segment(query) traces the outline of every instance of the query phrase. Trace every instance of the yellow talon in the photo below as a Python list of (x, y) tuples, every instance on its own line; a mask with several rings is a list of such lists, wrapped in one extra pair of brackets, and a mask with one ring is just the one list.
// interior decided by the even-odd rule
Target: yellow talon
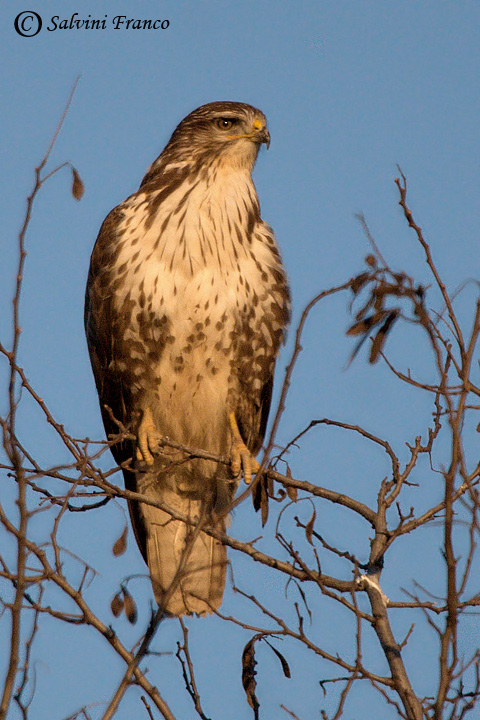
[(235, 477), (239, 475), (242, 469), (246, 485), (251, 482), (252, 475), (258, 471), (260, 466), (245, 444), (241, 436), (235, 416), (234, 412), (229, 412), (229, 421), (233, 437), (233, 443), (231, 453), (231, 466), (232, 472)]

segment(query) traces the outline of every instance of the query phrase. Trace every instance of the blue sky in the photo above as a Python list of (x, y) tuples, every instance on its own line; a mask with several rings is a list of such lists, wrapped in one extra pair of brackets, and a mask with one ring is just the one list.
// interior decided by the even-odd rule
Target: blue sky
[[(422, 254), (403, 221), (393, 180), (399, 164), (409, 180), (409, 202), (430, 243), (449, 289), (479, 274), (478, 232), (480, 226), (478, 129), (480, 125), (480, 5), (472, 0), (339, 0), (246, 0), (230, 3), (212, 0), (149, 2), (13, 2), (0, 9), (2, 161), (0, 296), (0, 335), (8, 338), (18, 232), (36, 166), (47, 148), (75, 78), (80, 75), (77, 91), (51, 158), (51, 168), (69, 159), (85, 182), (85, 196), (78, 204), (70, 195), (70, 174), (61, 171), (41, 190), (27, 239), (28, 254), (23, 298), (21, 363), (57, 418), (76, 437), (102, 438), (103, 432), (83, 334), (82, 308), (89, 257), (100, 225), (107, 212), (137, 188), (146, 168), (161, 151), (177, 123), (196, 106), (215, 100), (239, 100), (258, 106), (267, 115), (272, 141), (270, 150), (261, 152), (254, 174), (264, 218), (274, 227), (291, 282), (295, 323), (311, 296), (360, 272), (368, 247), (355, 213), (363, 212), (382, 251), (394, 267), (414, 274), (419, 282), (430, 282)], [(313, 418), (326, 417), (357, 423), (388, 438), (406, 460), (405, 441), (424, 431), (432, 410), (427, 400), (394, 382), (384, 366), (367, 366), (364, 353), (346, 370), (352, 343), (344, 334), (349, 322), (346, 296), (318, 306), (310, 319), (279, 439), (285, 443)], [(42, 630), (38, 645), (38, 701), (34, 716), (40, 720), (65, 717), (84, 703), (109, 698), (121, 666), (93, 635), (72, 633), (51, 623), (51, 635)], [(371, 503), (387, 467), (383, 457), (355, 439), (324, 429), (309, 437), (290, 458), (294, 476), (341, 489)], [(231, 698), (221, 715), (225, 720), (251, 717), (240, 688), (240, 655), (248, 635), (212, 619), (189, 623), (207, 713), (219, 718), (219, 698)], [(102, 555), (101, 575), (92, 587), (92, 602), (109, 623), (108, 601), (122, 575), (146, 571), (131, 536), (128, 554), (114, 561), (109, 550), (125, 522), (120, 504), (104, 510), (70, 518), (64, 539), (92, 564)], [(317, 681), (332, 671), (298, 650), (287, 658), (296, 669), (291, 681), (281, 679), (277, 659), (261, 648), (258, 682), (264, 720), (281, 717), (281, 701), (305, 720), (332, 710)], [(424, 530), (424, 555), (409, 538), (393, 550), (383, 578), (387, 594), (398, 599), (411, 577), (426, 577), (434, 587), (438, 577), (424, 566), (439, 558), (434, 531)], [(69, 18), (73, 12), (103, 19), (105, 15), (170, 20), (168, 30), (46, 30), (52, 15)], [(28, 402), (21, 414), (22, 431), (32, 452), (53, 465), (68, 458)], [(181, 719), (193, 717), (175, 658), (151, 659), (151, 674)], [(428, 378), (429, 362), (422, 342), (400, 329), (389, 341), (388, 349), (400, 364)], [(331, 651), (348, 646), (348, 621), (320, 600), (316, 631)], [(12, 21), (26, 6), (43, 16), (43, 30), (32, 39), (16, 35)], [(405, 652), (414, 676), (427, 666), (436, 647), (419, 636)], [(238, 510), (230, 531), (237, 537), (254, 537), (261, 533), (258, 519), (248, 507)], [(353, 694), (356, 720), (371, 718), (375, 703), (360, 684)], [(249, 592), (255, 587), (249, 562), (234, 558), (235, 578)], [(171, 650), (179, 630), (173, 621), (162, 626), (155, 649)], [(283, 585), (258, 568), (265, 593), (280, 605)], [(366, 544), (365, 528), (344, 515), (345, 538)], [(223, 611), (250, 617), (249, 605), (227, 593)], [(151, 594), (147, 581), (139, 582), (140, 623), (146, 621)], [(123, 720), (142, 710), (134, 692), (116, 716)], [(332, 509), (322, 503), (318, 510), (321, 523), (334, 532)], [(468, 290), (459, 301), (467, 327), (474, 294)], [(294, 337), (292, 332), (278, 365), (280, 381)], [(139, 633), (119, 623), (119, 630), (128, 645)], [(378, 704), (382, 719), (394, 717), (390, 709)], [(400, 635), (411, 620), (395, 618)], [(308, 519), (312, 509), (306, 504), (297, 511)], [(6, 631), (6, 615), (0, 622), (0, 638)]]

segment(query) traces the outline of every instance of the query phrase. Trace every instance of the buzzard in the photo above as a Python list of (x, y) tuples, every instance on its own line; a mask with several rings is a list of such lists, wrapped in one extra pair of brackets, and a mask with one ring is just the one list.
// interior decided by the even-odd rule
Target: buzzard
[[(261, 144), (271, 142), (264, 114), (250, 105), (234, 102), (213, 102), (196, 109), (179, 124), (162, 153), (149, 168), (138, 191), (112, 210), (103, 223), (92, 254), (86, 293), (85, 324), (90, 356), (107, 436), (121, 436), (111, 449), (117, 464), (121, 464), (127, 489), (143, 494), (148, 502), (128, 502), (137, 543), (149, 567), (155, 598), (167, 615), (207, 614), (220, 607), (225, 583), (226, 547), (207, 530), (225, 531), (228, 511), (242, 473), (247, 483), (258, 468), (255, 458), (263, 442), (271, 398), (275, 361), (289, 319), (290, 303), (287, 279), (271, 228), (261, 220), (258, 199), (251, 175)], [(201, 449), (211, 455), (231, 458), (231, 465), (193, 456), (184, 448)], [(170, 438), (178, 447), (167, 447), (161, 438)]]

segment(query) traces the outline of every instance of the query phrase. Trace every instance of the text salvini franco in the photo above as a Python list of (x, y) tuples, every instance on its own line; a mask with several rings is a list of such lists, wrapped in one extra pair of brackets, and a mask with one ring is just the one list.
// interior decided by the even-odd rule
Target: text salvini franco
[(167, 29), (170, 24), (169, 20), (153, 19), (144, 19), (128, 18), (124, 15), (118, 15), (114, 17), (109, 21), (106, 14), (103, 19), (95, 19), (90, 15), (86, 18), (80, 18), (78, 13), (73, 13), (70, 18), (61, 18), (57, 15), (51, 17), (50, 23), (47, 27), (47, 31), (64, 30), (75, 30), (79, 29), (94, 30), (104, 30), (111, 26), (115, 29), (131, 29), (135, 30), (148, 29)]

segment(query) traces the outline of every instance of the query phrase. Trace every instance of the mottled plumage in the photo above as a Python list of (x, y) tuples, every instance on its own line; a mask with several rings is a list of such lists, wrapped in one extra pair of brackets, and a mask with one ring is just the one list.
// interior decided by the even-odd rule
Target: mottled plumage
[[(261, 144), (270, 142), (265, 117), (259, 110), (243, 103), (217, 102), (200, 107), (181, 121), (161, 155), (149, 169), (138, 190), (109, 214), (102, 225), (92, 256), (86, 296), (85, 322), (90, 354), (107, 435), (119, 432), (115, 419), (131, 430), (138, 442), (124, 440), (111, 448), (117, 462), (129, 465), (124, 470), (126, 486), (162, 503), (181, 515), (222, 530), (238, 481), (224, 465), (198, 459), (187, 459), (183, 453), (156, 446), (160, 435), (190, 447), (233, 458), (237, 470), (240, 456), (247, 479), (250, 472), (249, 459), (236, 428), (252, 455), (258, 453), (263, 440), (271, 398), (275, 362), (289, 316), (289, 294), (286, 277), (271, 228), (262, 221), (251, 173)], [(129, 503), (137, 542), (148, 564), (157, 601), (172, 615), (210, 612), (220, 605), (225, 581), (226, 549), (215, 539), (147, 504)]]

